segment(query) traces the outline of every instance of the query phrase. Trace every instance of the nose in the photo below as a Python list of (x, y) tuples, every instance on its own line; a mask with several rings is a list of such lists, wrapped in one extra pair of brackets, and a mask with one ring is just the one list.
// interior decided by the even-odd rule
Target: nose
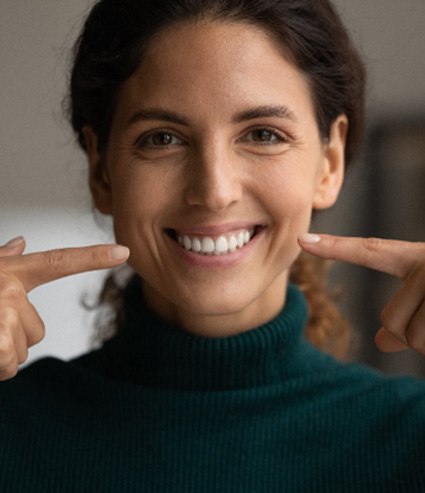
[(189, 165), (187, 186), (185, 195), (186, 201), (189, 205), (203, 207), (211, 211), (216, 212), (222, 211), (240, 200), (242, 195), (242, 178), (236, 155), (232, 157), (227, 153), (214, 148), (209, 150), (198, 154)]

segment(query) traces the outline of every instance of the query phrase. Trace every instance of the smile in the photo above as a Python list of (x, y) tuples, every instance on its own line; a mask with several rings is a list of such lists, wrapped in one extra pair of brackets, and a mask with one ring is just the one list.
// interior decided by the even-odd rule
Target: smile
[(257, 232), (257, 228), (252, 228), (248, 229), (244, 229), (231, 232), (216, 237), (204, 235), (198, 235), (180, 234), (174, 230), (172, 235), (174, 238), (180, 245), (184, 249), (203, 256), (219, 256), (233, 253), (242, 248), (250, 242)]

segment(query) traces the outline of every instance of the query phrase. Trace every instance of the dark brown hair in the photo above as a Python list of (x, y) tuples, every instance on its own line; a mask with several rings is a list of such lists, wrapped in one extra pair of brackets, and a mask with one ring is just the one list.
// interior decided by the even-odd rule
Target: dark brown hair
[[(85, 150), (83, 126), (91, 126), (98, 138), (100, 152), (106, 149), (111, 123), (121, 86), (136, 70), (147, 46), (157, 32), (177, 22), (207, 20), (222, 20), (248, 23), (261, 27), (276, 39), (286, 56), (307, 76), (311, 89), (319, 131), (323, 139), (328, 137), (332, 123), (341, 114), (347, 115), (349, 122), (345, 155), (347, 165), (351, 162), (363, 132), (365, 74), (363, 65), (336, 11), (328, 0), (99, 0), (92, 9), (75, 46), (73, 71), (71, 77), (69, 116), (80, 145)], [(302, 256), (293, 267), (291, 279), (305, 291), (310, 305), (311, 315), (307, 334), (315, 344), (337, 354), (342, 353), (343, 342), (336, 348), (335, 342), (346, 340), (346, 330), (342, 330), (343, 322), (328, 295), (320, 269)], [(102, 299), (110, 298), (111, 283)]]

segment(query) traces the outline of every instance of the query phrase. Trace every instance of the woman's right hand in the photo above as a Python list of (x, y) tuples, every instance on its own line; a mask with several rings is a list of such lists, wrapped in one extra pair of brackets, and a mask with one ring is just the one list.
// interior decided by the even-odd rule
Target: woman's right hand
[(36, 310), (29, 300), (26, 294), (36, 287), (49, 282), (66, 276), (89, 271), (114, 267), (125, 262), (129, 257), (129, 248), (118, 245), (100, 245), (85, 247), (53, 250), (49, 251), (24, 255), (25, 243), (24, 238), (17, 238), (0, 247), (0, 380), (6, 380), (15, 376), (18, 370), (18, 366), (26, 360), (28, 355), (28, 348), (39, 342), (44, 336), (44, 324)]

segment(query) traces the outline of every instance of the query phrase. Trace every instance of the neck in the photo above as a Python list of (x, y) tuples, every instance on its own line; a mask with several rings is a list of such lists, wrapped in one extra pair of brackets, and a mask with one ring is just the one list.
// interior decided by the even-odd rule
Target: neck
[(312, 362), (317, 360), (316, 351), (304, 338), (303, 334), (308, 315), (307, 307), (304, 296), (296, 287), (290, 285), (287, 290), (285, 307), (277, 317), (266, 324), (232, 337), (210, 338), (191, 334), (179, 327), (168, 323), (148, 309), (145, 304), (141, 303), (142, 295), (138, 280), (134, 279), (126, 289), (124, 309), (124, 322), (116, 337), (106, 342), (99, 356), (103, 361), (106, 372), (114, 377), (136, 382), (149, 386), (161, 388), (195, 390), (236, 389), (274, 384), (306, 370), (311, 371)]
[(285, 304), (288, 279), (286, 272), (284, 276), (278, 276), (270, 286), (258, 297), (241, 306), (233, 306), (233, 300), (229, 302), (224, 295), (224, 302), (222, 306), (208, 307), (208, 311), (201, 311), (198, 306), (182, 307), (176, 305), (156, 291), (153, 287), (143, 284), (143, 301), (152, 311), (171, 324), (178, 326), (190, 333), (200, 336), (214, 338), (229, 337), (246, 332), (264, 324), (276, 317), (281, 311)]

